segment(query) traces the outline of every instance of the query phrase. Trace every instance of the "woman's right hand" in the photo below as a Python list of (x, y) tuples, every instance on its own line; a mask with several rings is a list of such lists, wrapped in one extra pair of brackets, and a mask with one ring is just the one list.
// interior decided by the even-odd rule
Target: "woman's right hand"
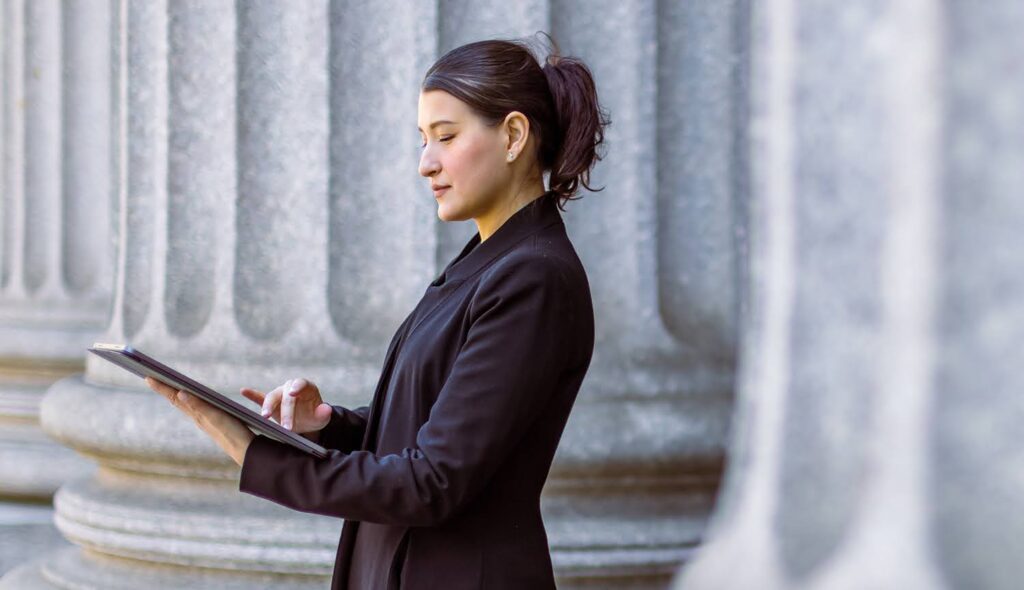
[(303, 378), (296, 378), (288, 381), (266, 394), (250, 388), (241, 388), (242, 395), (261, 406), (261, 414), (265, 417), (271, 417), (284, 427), (300, 434), (304, 434), (318, 431), (325, 427), (330, 420), (333, 410), (331, 406), (323, 401), (316, 385)]

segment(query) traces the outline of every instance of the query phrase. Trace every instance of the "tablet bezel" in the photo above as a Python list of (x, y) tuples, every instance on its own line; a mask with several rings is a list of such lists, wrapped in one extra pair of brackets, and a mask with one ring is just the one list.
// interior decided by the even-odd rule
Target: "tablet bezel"
[(86, 350), (142, 378), (149, 376), (165, 384), (180, 390), (185, 390), (237, 418), (251, 428), (279, 442), (293, 446), (320, 458), (325, 458), (328, 454), (324, 447), (239, 404), (233, 400), (161, 363), (128, 344), (120, 344), (96, 342)]

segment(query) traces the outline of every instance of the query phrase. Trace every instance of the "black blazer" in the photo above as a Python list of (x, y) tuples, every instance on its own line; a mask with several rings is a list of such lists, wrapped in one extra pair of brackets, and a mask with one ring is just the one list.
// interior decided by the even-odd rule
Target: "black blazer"
[(352, 590), (411, 589), (551, 589), (555, 587), (548, 542), (540, 511), (540, 496), (557, 446), (590, 361), (594, 343), (594, 318), (588, 279), (568, 236), (551, 192), (519, 209), (482, 244), (477, 233), (428, 289), (394, 335), (370, 406), (351, 410), (336, 405), (330, 423), (321, 432), (321, 442), (330, 452), (323, 460), (259, 435), (246, 451), (238, 489), (300, 511), (344, 518), (331, 588)]

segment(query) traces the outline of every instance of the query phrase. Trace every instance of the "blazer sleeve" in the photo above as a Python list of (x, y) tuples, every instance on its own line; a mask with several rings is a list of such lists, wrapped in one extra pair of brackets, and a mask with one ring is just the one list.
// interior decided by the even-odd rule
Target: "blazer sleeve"
[(369, 406), (365, 406), (354, 409), (348, 409), (342, 406), (332, 406), (332, 415), (327, 425), (319, 431), (318, 444), (326, 448), (349, 452), (358, 448), (361, 444), (366, 429)]
[(552, 258), (534, 258), (511, 263), (500, 262), (483, 277), (470, 305), (470, 324), (465, 340), (426, 420), (417, 433), (415, 447), (406, 447), (399, 453), (379, 456), (367, 450), (345, 452), (330, 448), (327, 458), (318, 458), (263, 436), (257, 436), (245, 452), (238, 489), (299, 511), (361, 521), (409, 526), (430, 526), (444, 521), (473, 499), (548, 404), (568, 363), (574, 319), (567, 278), (559, 260)]

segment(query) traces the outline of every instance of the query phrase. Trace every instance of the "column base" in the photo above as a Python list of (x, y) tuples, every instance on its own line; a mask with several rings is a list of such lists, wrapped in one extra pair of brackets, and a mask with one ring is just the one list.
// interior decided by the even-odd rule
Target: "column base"
[(60, 445), (48, 437), (35, 422), (0, 424), (0, 497), (49, 502), (56, 491), (63, 483), (71, 479), (87, 476), (95, 470), (95, 465), (70, 449)]
[(76, 547), (70, 547), (12, 570), (0, 580), (0, 590), (54, 590), (58, 589), (93, 590), (179, 590), (184, 587), (193, 590), (250, 590), (254, 588), (286, 588), (298, 590), (322, 590), (329, 585), (329, 577), (319, 576), (260, 574), (201, 568), (163, 565), (109, 556)]
[(37, 505), (8, 502), (0, 502), (0, 576), (13, 569), (47, 554), (71, 545), (63, 539), (53, 523), (53, 509), (46, 505)]

